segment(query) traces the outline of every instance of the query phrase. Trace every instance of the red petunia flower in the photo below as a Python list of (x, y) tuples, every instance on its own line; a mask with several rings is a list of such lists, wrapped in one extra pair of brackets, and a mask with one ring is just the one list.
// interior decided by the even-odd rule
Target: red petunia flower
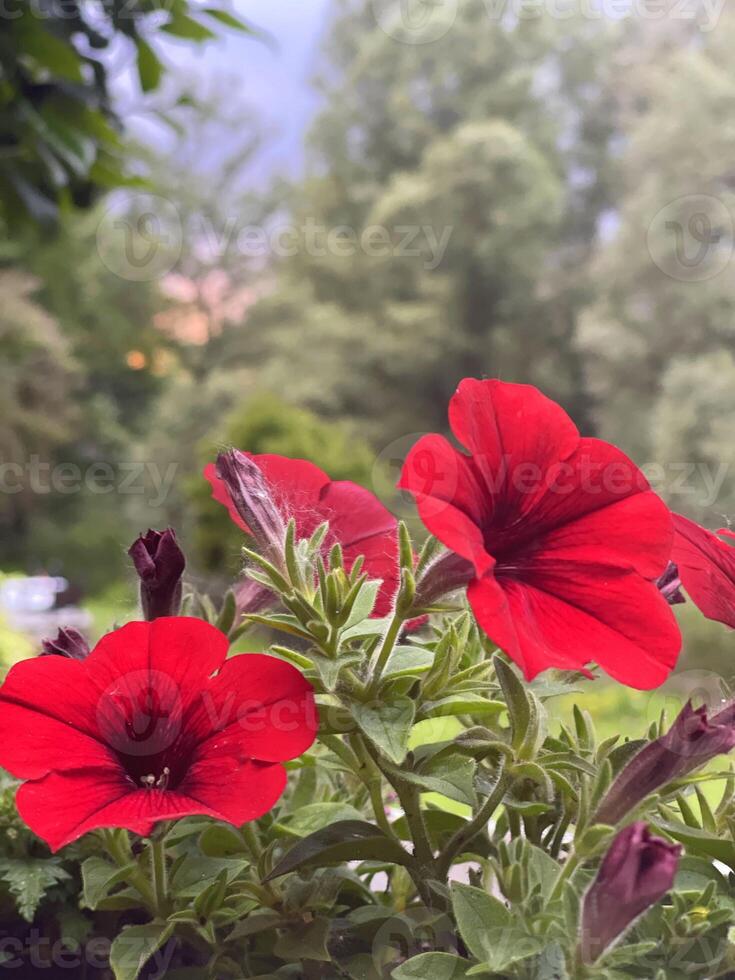
[(583, 438), (563, 409), (532, 387), (487, 380), (464, 379), (450, 402), (449, 419), (454, 436), (471, 452), (463, 455), (439, 434), (420, 438), (406, 459), (399, 485), (414, 495), (421, 518), (428, 529), (450, 549), (473, 564), (474, 576), (468, 587), (468, 598), (481, 627), (521, 666), (529, 679), (548, 667), (579, 669), (593, 660), (618, 681), (644, 690), (661, 684), (675, 664), (681, 639), (673, 614), (652, 580), (665, 570), (670, 555), (673, 532), (669, 512), (632, 462), (618, 449), (597, 439)]
[(261, 816), (275, 804), (287, 783), (283, 763), (307, 751), (316, 734), (316, 717), (311, 686), (294, 667), (273, 657), (250, 653), (226, 659), (229, 642), (220, 631), (198, 618), (162, 617), (150, 622), (133, 622), (105, 636), (83, 662), (55, 656), (32, 659), (13, 666), (0, 690), (0, 765), (26, 781), (17, 792), (18, 811), (30, 828), (56, 850), (96, 827), (122, 827), (147, 836), (156, 821), (201, 813), (237, 825)]
[[(309, 461), (270, 454), (257, 455), (233, 451), (233, 457), (243, 457), (255, 463), (263, 476), (272, 500), (285, 522), (294, 517), (299, 538), (307, 538), (325, 521), (329, 521), (329, 531), (324, 546), (326, 551), (338, 542), (342, 545), (345, 567), (349, 570), (359, 555), (364, 556), (364, 570), (370, 578), (382, 580), (374, 612), (377, 617), (390, 612), (398, 580), (397, 523), (395, 518), (370, 491), (350, 481), (333, 481), (320, 469)], [(227, 508), (233, 521), (248, 534), (253, 532), (233, 501), (233, 495), (213, 464), (208, 464), (203, 473), (211, 485), (213, 498)], [(235, 473), (237, 460), (228, 460), (228, 471)]]
[(675, 534), (671, 559), (676, 566), (683, 587), (693, 602), (707, 618), (720, 622), (735, 629), (735, 548), (722, 540), (717, 535), (735, 538), (734, 532), (723, 528), (714, 533), (678, 514), (673, 514)]

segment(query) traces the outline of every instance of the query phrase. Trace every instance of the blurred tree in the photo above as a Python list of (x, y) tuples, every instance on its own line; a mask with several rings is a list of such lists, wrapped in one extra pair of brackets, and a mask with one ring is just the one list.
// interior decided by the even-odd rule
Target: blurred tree
[(735, 15), (724, 10), (716, 31), (700, 32), (695, 24), (674, 20), (676, 43), (670, 30), (655, 38), (641, 25), (619, 54), (616, 67), (623, 139), (619, 148), (621, 198), (593, 267), (599, 295), (582, 317), (579, 337), (590, 385), (599, 407), (597, 416), (602, 435), (618, 442), (641, 461), (654, 460), (665, 467), (660, 486), (674, 506), (701, 519), (720, 520), (726, 511), (735, 517), (735, 447), (725, 419), (732, 408), (735, 368), (732, 352), (735, 339), (735, 174), (732, 163), (735, 152), (735, 88), (730, 55), (735, 38)]
[(135, 444), (147, 431), (149, 411), (176, 359), (173, 343), (152, 328), (153, 316), (160, 305), (156, 285), (144, 282), (132, 285), (102, 261), (95, 242), (100, 211), (64, 215), (50, 235), (29, 227), (11, 248), (14, 266), (30, 270), (22, 275), (9, 267), (0, 276), (1, 305), (0, 332), (4, 352), (0, 463), (22, 466), (22, 492), (2, 495), (4, 533), (0, 555), (1, 566), (31, 572), (47, 569), (66, 576), (86, 591), (100, 589), (119, 578), (125, 565), (124, 544), (135, 535), (133, 501), (144, 494), (142, 475), (131, 480), (131, 465), (137, 461)]
[(34, 499), (29, 470), (29, 446), (39, 459), (45, 459), (69, 439), (78, 417), (71, 394), (74, 381), (74, 367), (67, 344), (60, 332), (58, 322), (38, 305), (36, 298), (38, 284), (28, 274), (7, 270), (0, 273), (0, 345), (4, 354), (0, 366), (0, 460), (3, 484), (0, 488), (0, 537), (8, 554), (12, 553), (28, 531), (29, 511)]
[(252, 27), (230, 13), (218, 0), (203, 9), (184, 0), (119, 0), (92, 4), (79, 0), (36, 0), (8, 0), (3, 6), (0, 31), (0, 218), (14, 225), (56, 219), (60, 208), (70, 203), (87, 207), (96, 192), (124, 184), (129, 179), (121, 152), (121, 122), (112, 106), (110, 56), (121, 43), (131, 46), (143, 93), (157, 89), (166, 70), (155, 50), (154, 37), (172, 37), (200, 43), (215, 37), (214, 29), (225, 27), (255, 33)]
[(489, 374), (537, 383), (568, 406), (582, 425), (589, 421), (581, 362), (574, 340), (578, 311), (591, 297), (585, 267), (594, 245), (599, 218), (612, 201), (614, 168), (609, 164), (616, 108), (607, 88), (611, 46), (624, 27), (590, 19), (499, 18), (480, 0), (459, 4), (452, 25), (433, 43), (419, 44), (401, 25), (399, 4), (344, 0), (329, 37), (321, 88), (326, 104), (311, 133), (312, 172), (289, 199), (297, 243), (280, 263), (277, 290), (256, 307), (248, 326), (263, 340), (270, 356), (263, 372), (267, 384), (329, 416), (365, 417), (373, 439), (383, 442), (410, 431), (444, 425), (446, 401), (462, 374)]

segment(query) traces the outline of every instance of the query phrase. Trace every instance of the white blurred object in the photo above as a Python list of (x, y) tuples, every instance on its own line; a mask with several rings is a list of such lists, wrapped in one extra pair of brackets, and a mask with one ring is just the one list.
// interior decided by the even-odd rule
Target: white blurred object
[(91, 624), (91, 617), (89, 613), (77, 606), (72, 605), (55, 608), (56, 599), (58, 595), (67, 591), (70, 585), (65, 578), (57, 576), (8, 577), (0, 583), (0, 610), (11, 627), (38, 639), (54, 634), (60, 626), (72, 626), (84, 632)]

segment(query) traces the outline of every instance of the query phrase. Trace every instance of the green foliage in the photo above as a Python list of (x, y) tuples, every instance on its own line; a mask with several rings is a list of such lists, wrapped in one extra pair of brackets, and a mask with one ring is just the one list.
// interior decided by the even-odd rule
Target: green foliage
[(117, 44), (127, 44), (136, 62), (143, 93), (159, 88), (165, 68), (149, 39), (159, 32), (200, 44), (216, 36), (213, 29), (224, 27), (254, 32), (251, 27), (214, 3), (211, 8), (195, 8), (185, 0), (135, 0), (113, 0), (92, 10), (80, 0), (58, 5), (29, 4), (18, 1), (4, 9), (3, 38), (0, 47), (0, 104), (4, 153), (0, 170), (0, 219), (16, 228), (38, 222), (50, 224), (71, 204), (86, 207), (97, 192), (134, 182), (125, 165), (122, 152), (121, 121), (112, 106), (112, 70), (109, 53)]
[(291, 193), (292, 224), (300, 231), (296, 254), (279, 262), (277, 289), (258, 304), (247, 324), (265, 344), (264, 379), (275, 390), (287, 385), (292, 396), (325, 415), (358, 417), (379, 444), (445, 424), (442, 407), (462, 376), (487, 374), (536, 383), (585, 421), (588, 407), (575, 335), (576, 319), (587, 301), (586, 264), (595, 242), (597, 221), (612, 199), (614, 169), (609, 151), (616, 123), (607, 83), (610, 55), (620, 31), (584, 18), (494, 18), (481, 0), (458, 4), (450, 30), (430, 44), (398, 43), (365, 0), (343, 4), (328, 36), (320, 85), (325, 104), (310, 133), (314, 169)]
[(47, 892), (60, 882), (69, 879), (69, 875), (60, 864), (60, 859), (48, 858), (28, 858), (0, 859), (0, 880), (9, 890), (16, 904), (19, 913), (27, 922), (32, 922), (40, 904)]

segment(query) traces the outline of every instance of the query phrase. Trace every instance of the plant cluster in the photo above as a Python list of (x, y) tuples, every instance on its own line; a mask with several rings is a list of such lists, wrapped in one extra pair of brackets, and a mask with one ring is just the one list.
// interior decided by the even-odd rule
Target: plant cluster
[[(419, 545), (371, 493), (348, 481), (333, 481), (309, 461), (228, 450), (204, 474), (245, 540), (246, 573), (218, 604), (181, 586), (186, 562), (172, 529), (142, 534), (129, 551), (140, 581), (142, 619), (109, 632), (91, 652), (83, 636), (68, 628), (44, 643), (43, 653), (13, 666), (0, 690), (0, 763), (9, 771), (0, 812), (7, 842), (0, 877), (23, 918), (45, 922), (64, 948), (83, 954), (100, 934), (110, 939), (109, 966), (116, 980), (140, 977), (395, 980), (594, 980), (716, 978), (735, 971), (731, 925), (735, 903), (735, 775), (722, 758), (735, 746), (735, 705), (724, 686), (718, 704), (686, 704), (674, 720), (662, 716), (637, 738), (598, 738), (592, 716), (578, 707), (562, 722), (551, 711), (554, 699), (592, 683), (598, 668), (630, 688), (653, 689), (675, 666), (681, 639), (672, 607), (687, 597), (707, 616), (735, 627), (735, 555), (726, 539), (669, 512), (631, 461), (612, 445), (581, 437), (566, 414), (533, 387), (465, 379), (450, 403), (450, 423), (466, 454), (438, 435), (423, 436), (407, 457), (399, 484), (413, 495), (429, 536)], [(62, 917), (79, 895), (73, 924)]]

